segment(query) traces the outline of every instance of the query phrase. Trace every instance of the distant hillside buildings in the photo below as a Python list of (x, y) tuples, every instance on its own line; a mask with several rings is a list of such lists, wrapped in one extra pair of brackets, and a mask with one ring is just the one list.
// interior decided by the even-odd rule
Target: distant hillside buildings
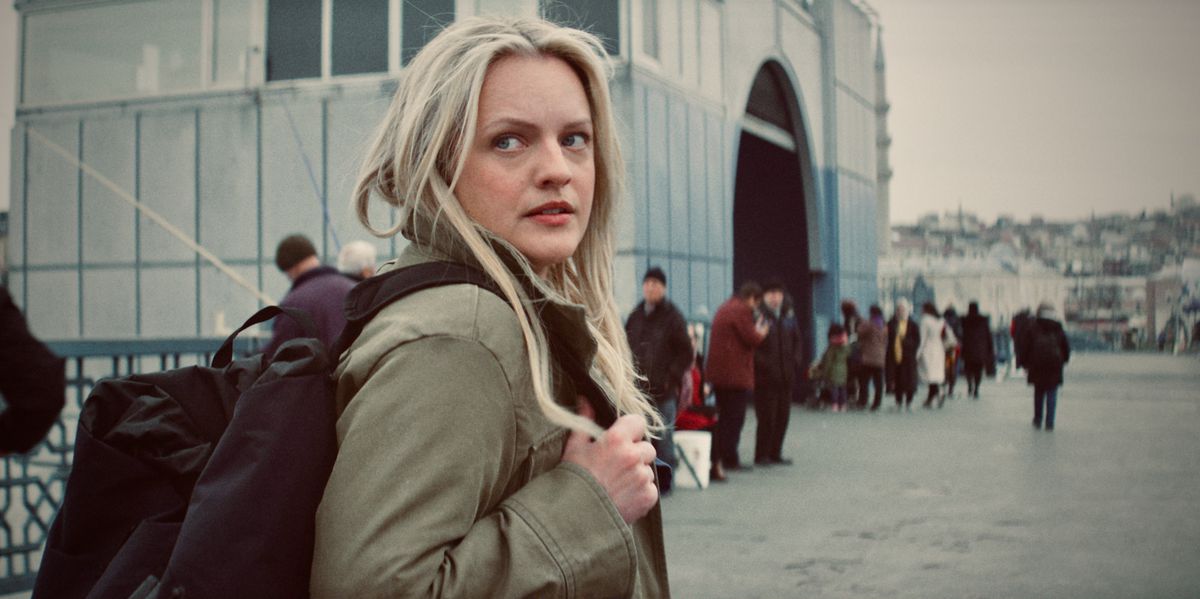
[(893, 226), (889, 254), (880, 257), (879, 275), (880, 300), (889, 304), (899, 295), (922, 302), (916, 295), (929, 295), (942, 310), (951, 304), (963, 312), (968, 301), (977, 300), (997, 324), (1007, 323), (1014, 314), (1047, 299), (1057, 305), (1069, 331), (1103, 346), (1178, 348), (1192, 344), (1200, 308), (1200, 210), (1191, 194), (1173, 199), (1170, 209), (1131, 215), (1094, 216), (1081, 222), (1049, 222), (1035, 216), (1026, 224), (1002, 216), (989, 226), (972, 214), (960, 212), (926, 215), (915, 225)]

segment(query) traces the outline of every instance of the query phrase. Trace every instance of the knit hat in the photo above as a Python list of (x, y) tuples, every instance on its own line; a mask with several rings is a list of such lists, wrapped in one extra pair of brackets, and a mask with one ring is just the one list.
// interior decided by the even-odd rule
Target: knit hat
[(663, 270), (657, 266), (651, 266), (646, 272), (643, 278), (643, 282), (652, 278), (657, 280), (664, 285), (666, 285), (666, 276)]

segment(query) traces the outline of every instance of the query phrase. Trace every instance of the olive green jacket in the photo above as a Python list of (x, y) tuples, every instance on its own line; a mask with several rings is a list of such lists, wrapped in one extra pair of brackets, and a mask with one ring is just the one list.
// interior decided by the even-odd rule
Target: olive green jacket
[[(625, 524), (606, 492), (584, 468), (560, 460), (568, 431), (550, 422), (535, 402), (523, 338), (512, 307), (492, 293), (471, 285), (451, 285), (417, 292), (390, 305), (374, 317), (342, 359), (337, 372), (338, 456), (316, 517), (317, 533), (311, 587), (313, 599), (388, 597), (669, 597), (659, 505), (632, 527)], [(596, 346), (586, 329), (582, 307), (544, 302), (540, 309), (561, 311), (553, 333), (590, 362)], [(411, 246), (385, 270), (445, 257)], [(565, 376), (555, 377), (556, 400), (565, 405), (575, 406), (575, 388)]]

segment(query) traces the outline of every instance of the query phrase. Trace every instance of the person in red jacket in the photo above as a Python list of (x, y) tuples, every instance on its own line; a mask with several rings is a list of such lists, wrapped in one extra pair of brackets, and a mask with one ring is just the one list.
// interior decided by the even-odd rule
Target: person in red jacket
[(755, 349), (767, 336), (769, 329), (767, 322), (755, 312), (762, 300), (763, 291), (756, 282), (747, 282), (742, 285), (737, 294), (720, 306), (713, 318), (706, 375), (715, 392), (718, 411), (716, 442), (716, 455), (726, 471), (749, 470), (750, 466), (743, 466), (739, 461), (738, 446), (744, 423), (746, 408), (753, 394), (755, 381), (754, 364)]

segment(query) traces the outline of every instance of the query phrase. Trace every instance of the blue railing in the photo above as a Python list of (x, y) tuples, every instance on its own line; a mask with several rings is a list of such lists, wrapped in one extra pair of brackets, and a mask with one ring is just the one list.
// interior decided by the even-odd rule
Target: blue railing
[[(223, 338), (187, 338), (120, 340), (79, 340), (46, 342), (56, 354), (66, 359), (67, 394), (65, 408), (44, 441), (28, 454), (5, 456), (0, 461), (0, 595), (32, 589), (46, 536), (55, 514), (61, 504), (73, 456), (76, 423), (84, 401), (97, 381), (102, 379), (208, 363)], [(234, 349), (238, 354), (247, 355), (259, 349), (262, 344), (256, 337), (237, 338)]]

